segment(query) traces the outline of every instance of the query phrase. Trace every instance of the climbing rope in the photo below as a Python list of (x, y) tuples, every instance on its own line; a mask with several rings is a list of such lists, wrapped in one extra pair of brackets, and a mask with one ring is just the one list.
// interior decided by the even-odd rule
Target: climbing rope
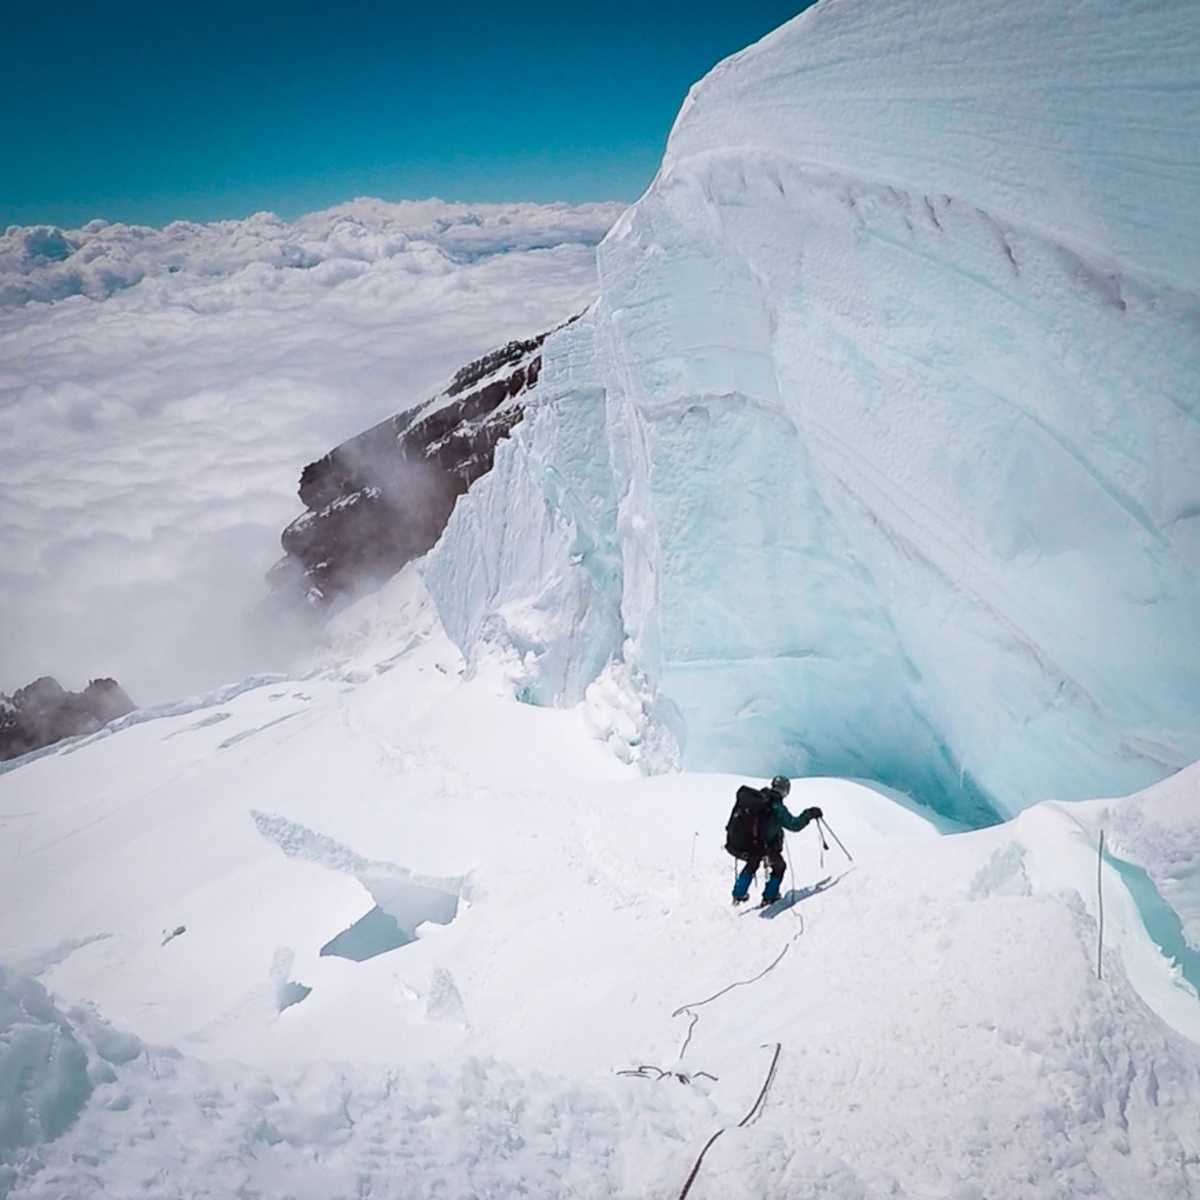
[[(743, 1128), (750, 1124), (760, 1113), (775, 1077), (782, 1048), (781, 1043), (775, 1042), (772, 1057), (764, 1082), (750, 1110), (737, 1124), (736, 1128)], [(685, 1200), (697, 1176), (705, 1156), (717, 1139), (727, 1130), (725, 1126), (713, 1133), (702, 1149), (696, 1160), (679, 1196), (679, 1200)]]
[[(691, 1018), (679, 1056), (681, 1061), (689, 1046), (696, 1026), (701, 1015), (693, 1010), (704, 1006), (738, 988), (750, 985), (762, 979), (779, 965), (792, 945), (804, 932), (804, 920), (801, 914), (796, 913), (800, 920), (800, 927), (787, 941), (774, 959), (759, 973), (748, 979), (735, 981), (707, 998), (680, 1006), (671, 1015), (675, 1017), (686, 1014)], [(775, 1077), (783, 1044), (776, 1042), (772, 1058), (763, 1084), (753, 1105), (736, 1127), (743, 1128), (752, 1122), (760, 1112)], [(678, 1200), (685, 1200), (697, 1176), (705, 1156), (710, 1148), (726, 1129), (722, 1127), (709, 1138), (700, 1152), (688, 1176)]]
[[(800, 923), (799, 927), (785, 943), (773, 960), (757, 974), (747, 979), (734, 981), (706, 998), (682, 1005), (672, 1012), (672, 1018), (686, 1014), (690, 1019), (678, 1057), (681, 1062), (691, 1043), (700, 1014), (695, 1011), (736, 989), (759, 981), (776, 968), (786, 955), (792, 944), (805, 932), (804, 918), (793, 905), (789, 906)], [(753, 1122), (761, 1112), (776, 1075), (783, 1044), (776, 1041), (764, 1082), (751, 1108), (735, 1127), (744, 1128)], [(703, 1077), (717, 1082), (717, 1077), (702, 1071), (689, 1076), (682, 1072), (665, 1070), (654, 1065), (644, 1064), (635, 1069), (617, 1071), (618, 1075), (660, 1079), (672, 1076), (684, 1083)], [(679, 1200), (686, 1200), (708, 1151), (728, 1127), (722, 1127), (713, 1133), (701, 1150), (680, 1192)], [(824, 865), (824, 851), (828, 849), (823, 835), (826, 831), (832, 836), (848, 860), (853, 862), (852, 857), (833, 831), (818, 818), (816, 823), (821, 845), (821, 865)], [(784, 854), (786, 867), (790, 870), (785, 839)]]
[(749, 985), (760, 980), (777, 967), (784, 957), (791, 945), (804, 931), (803, 917), (801, 915), (801, 927), (785, 944), (773, 961), (759, 973), (748, 979), (735, 981), (705, 999), (684, 1004), (671, 1013), (672, 1019), (686, 1013), (691, 1019), (678, 1057), (681, 1061), (690, 1044), (695, 1027), (699, 1020), (699, 1015), (692, 1010), (708, 1004), (737, 988)]

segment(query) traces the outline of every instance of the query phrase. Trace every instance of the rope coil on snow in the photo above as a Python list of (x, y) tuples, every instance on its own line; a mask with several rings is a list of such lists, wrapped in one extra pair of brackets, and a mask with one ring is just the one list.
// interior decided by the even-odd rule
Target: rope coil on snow
[(643, 1064), (633, 1069), (616, 1070), (615, 1075), (648, 1078), (659, 1080), (669, 1077), (677, 1078), (681, 1083), (690, 1084), (693, 1079), (706, 1078), (714, 1082), (718, 1082), (720, 1078), (706, 1071), (698, 1071), (691, 1074), (663, 1069), (652, 1064)]

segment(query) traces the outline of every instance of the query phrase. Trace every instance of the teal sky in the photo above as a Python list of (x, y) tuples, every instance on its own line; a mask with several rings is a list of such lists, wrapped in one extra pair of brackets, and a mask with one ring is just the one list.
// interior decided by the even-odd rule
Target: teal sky
[(9, 9), (0, 46), (0, 73), (6, 108), (0, 153), (0, 226), (44, 222), (73, 227), (95, 217), (148, 224), (239, 217), (266, 208), (288, 218), (359, 195), (475, 201), (634, 199), (650, 181), (685, 89), (716, 62), (762, 36), (808, 5), (802, 0), (658, 0), (653, 4), (586, 3), (448, 4), (250, 0), (246, 3), (68, 3), (61, 6), (23, 4)]

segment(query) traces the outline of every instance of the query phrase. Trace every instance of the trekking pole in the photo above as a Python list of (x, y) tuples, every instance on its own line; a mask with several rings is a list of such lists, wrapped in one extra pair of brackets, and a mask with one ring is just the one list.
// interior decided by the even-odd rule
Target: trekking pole
[[(832, 837), (849, 861), (853, 862), (853, 858), (844, 845), (833, 830), (828, 825), (822, 816), (815, 821), (822, 833), (827, 832)], [(824, 846), (824, 838), (822, 835), (822, 841)], [(827, 844), (824, 849), (828, 849)]]

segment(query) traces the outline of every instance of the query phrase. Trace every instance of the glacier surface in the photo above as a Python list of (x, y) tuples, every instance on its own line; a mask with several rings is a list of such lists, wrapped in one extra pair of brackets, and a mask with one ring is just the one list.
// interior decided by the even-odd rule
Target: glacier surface
[(603, 689), (624, 691), (635, 728), (612, 733), (644, 766), (869, 777), (915, 794), (949, 814), (978, 824), (1041, 801), (1137, 790), (1200, 757), (1200, 173), (1200, 8), (1173, 0), (1132, 5), (1086, 0), (1065, 11), (1029, 0), (1003, 5), (827, 0), (712, 71), (685, 100), (656, 180), (598, 248), (601, 295), (585, 318), (547, 342), (540, 390), (493, 470), (459, 505), (425, 572), (448, 632), (470, 654), (500, 644), (521, 663), (522, 695), (541, 703), (572, 703)]

